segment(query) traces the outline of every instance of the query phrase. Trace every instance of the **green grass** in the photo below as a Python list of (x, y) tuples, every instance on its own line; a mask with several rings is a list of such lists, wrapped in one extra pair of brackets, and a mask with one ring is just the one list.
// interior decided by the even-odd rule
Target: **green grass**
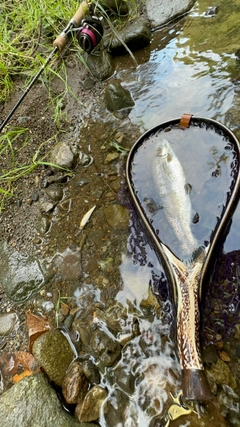
[[(80, 2), (76, 0), (1, 0), (0, 5), (0, 103), (5, 103), (17, 85), (24, 91), (42, 66), (53, 49), (53, 41), (64, 29), (79, 7)], [(39, 147), (30, 161), (26, 164), (22, 162), (20, 152), (29, 142), (30, 130), (17, 128), (10, 129), (10, 125), (4, 128), (4, 133), (0, 134), (0, 213), (6, 198), (12, 195), (14, 191), (14, 183), (19, 179), (29, 174), (39, 165), (47, 165), (45, 157), (40, 156), (41, 147), (50, 141), (45, 141)], [(52, 119), (56, 124), (59, 130), (62, 118), (65, 113), (62, 107), (66, 94), (70, 93), (75, 96), (67, 81), (67, 73), (64, 62), (60, 61), (52, 61), (46, 67), (41, 77), (48, 95), (49, 102), (54, 108)], [(109, 26), (115, 36), (121, 25), (121, 17), (116, 13), (109, 21)], [(85, 67), (85, 62), (75, 38), (74, 37), (71, 49)], [(56, 78), (60, 79), (63, 87), (61, 93), (55, 93), (51, 87), (51, 81)], [(136, 15), (140, 2), (131, 0), (127, 3), (130, 5), (130, 19)], [(108, 16), (97, 0), (92, 0), (98, 15), (103, 15), (106, 20)], [(130, 55), (134, 58), (129, 50)]]
[(0, 7), (0, 101), (5, 101), (8, 97), (13, 85), (15, 77), (21, 75), (23, 78), (23, 84), (29, 83), (30, 79), (36, 74), (45, 58), (53, 50), (52, 43), (55, 37), (61, 32), (77, 9), (79, 5), (78, 1), (70, 0), (61, 0), (59, 3), (54, 0), (22, 0), (18, 2), (7, 0), (2, 0)]

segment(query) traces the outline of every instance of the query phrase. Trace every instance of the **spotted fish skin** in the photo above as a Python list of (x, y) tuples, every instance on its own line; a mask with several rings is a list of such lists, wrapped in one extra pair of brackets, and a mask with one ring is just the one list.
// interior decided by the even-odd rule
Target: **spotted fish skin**
[(161, 206), (164, 210), (168, 221), (172, 227), (181, 247), (183, 257), (191, 257), (198, 244), (191, 231), (191, 211), (190, 188), (186, 181), (183, 169), (178, 159), (166, 138), (157, 142), (155, 146), (156, 155), (153, 161), (152, 172), (153, 182), (157, 192)]

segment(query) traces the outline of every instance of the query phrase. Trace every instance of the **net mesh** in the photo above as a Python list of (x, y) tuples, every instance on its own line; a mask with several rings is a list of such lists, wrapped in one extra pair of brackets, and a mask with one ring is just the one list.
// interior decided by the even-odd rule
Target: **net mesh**
[[(205, 342), (228, 341), (233, 333), (235, 325), (240, 321), (240, 249), (227, 253), (223, 252), (223, 243), (219, 245), (217, 261), (213, 267), (211, 278), (206, 285), (205, 293), (200, 305), (201, 317), (201, 334)], [(152, 275), (151, 286), (153, 291), (159, 300), (166, 302), (172, 300), (172, 292), (163, 269), (156, 269), (154, 265), (151, 265), (146, 248), (148, 245), (154, 250), (151, 244), (146, 227), (142, 224), (132, 203), (128, 201), (131, 213), (131, 221), (128, 247), (134, 263), (141, 265), (149, 265), (152, 269)], [(232, 154), (232, 159), (230, 171), (231, 182), (226, 197), (220, 216), (216, 220), (216, 226), (210, 237), (210, 242), (217, 229), (231, 198), (239, 172), (239, 155), (236, 145), (231, 136), (227, 134), (224, 130), (214, 125), (199, 121), (193, 122), (191, 126), (213, 130), (220, 136), (220, 140), (225, 144), (225, 149), (231, 150)], [(172, 304), (166, 304), (166, 318), (170, 321), (174, 320), (175, 311)], [(230, 223), (228, 229), (225, 233), (224, 239), (230, 230)]]

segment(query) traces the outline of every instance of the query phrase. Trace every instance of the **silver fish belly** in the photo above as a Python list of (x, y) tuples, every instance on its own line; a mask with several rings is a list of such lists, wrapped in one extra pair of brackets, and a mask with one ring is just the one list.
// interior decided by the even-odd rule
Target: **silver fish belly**
[(153, 169), (152, 171), (153, 181), (162, 206), (165, 212), (168, 222), (172, 227), (181, 247), (182, 252), (181, 256), (191, 256), (197, 247), (197, 242), (192, 233), (190, 223), (191, 225), (191, 201), (183, 169), (178, 159), (167, 140), (165, 139), (156, 143), (156, 155), (153, 161)]

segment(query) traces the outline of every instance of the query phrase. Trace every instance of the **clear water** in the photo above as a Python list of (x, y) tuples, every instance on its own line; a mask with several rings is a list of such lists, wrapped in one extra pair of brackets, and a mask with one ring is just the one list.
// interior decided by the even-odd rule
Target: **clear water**
[[(218, 13), (213, 17), (207, 17), (205, 13), (212, 4), (204, 0), (197, 2), (190, 13), (178, 22), (154, 33), (151, 48), (136, 54), (139, 65), (130, 72), (126, 64), (129, 58), (124, 57), (115, 77), (121, 80), (123, 86), (129, 89), (136, 104), (125, 121), (125, 128), (135, 126), (142, 133), (161, 123), (180, 117), (184, 112), (217, 120), (230, 128), (239, 137), (240, 107), (240, 92), (238, 88), (238, 81), (240, 77), (240, 63), (236, 59), (235, 53), (239, 47), (240, 33), (239, 21), (236, 16), (240, 6), (237, 1), (218, 1)], [(136, 229), (134, 225), (128, 244), (130, 255), (123, 254), (120, 270), (123, 286), (116, 298), (120, 303), (127, 306), (130, 319), (134, 310), (139, 321), (140, 335), (125, 348), (120, 363), (135, 379), (135, 386), (131, 396), (117, 398), (118, 388), (105, 377), (104, 385), (108, 387), (110, 394), (109, 401), (114, 408), (115, 424), (110, 416), (103, 413), (100, 421), (102, 426), (146, 426), (156, 412), (163, 413), (169, 403), (169, 389), (175, 395), (180, 389), (180, 374), (176, 346), (171, 338), (170, 326), (172, 319), (171, 307), (163, 306), (169, 302), (162, 303), (162, 313), (159, 319), (154, 312), (147, 315), (141, 307), (141, 301), (147, 297), (149, 283), (153, 283), (153, 276), (161, 276), (162, 268), (150, 244), (140, 238), (141, 232), (138, 227), (140, 242), (135, 254), (131, 253)], [(193, 211), (199, 213), (200, 221), (192, 226), (193, 233), (200, 243), (209, 240), (209, 235), (216, 224), (216, 218), (221, 212), (231, 180), (230, 173), (233, 152), (226, 149), (226, 142), (213, 131), (203, 133), (193, 129), (183, 136), (173, 129), (168, 135), (168, 139), (182, 164), (188, 181), (194, 189), (191, 195)], [(151, 167), (153, 151), (140, 149), (137, 153), (133, 168), (135, 189), (141, 202), (150, 198), (157, 202), (152, 184)], [(230, 253), (240, 249), (240, 207), (238, 206), (233, 217), (232, 225), (224, 245), (223, 252)], [(166, 220), (158, 210), (154, 215), (148, 214), (157, 229), (161, 229), (162, 235), (170, 247), (176, 244), (173, 234), (160, 226)], [(191, 421), (185, 417), (178, 425), (221, 425), (221, 420), (212, 421), (204, 419)], [(216, 177), (213, 173), (220, 165), (220, 174)], [(125, 414), (122, 419), (118, 412)], [(239, 288), (239, 280), (235, 285)]]
[(153, 161), (156, 154), (155, 144), (166, 138), (181, 164), (186, 181), (189, 186), (192, 214), (191, 232), (199, 245), (206, 245), (210, 241), (210, 237), (216, 226), (218, 216), (220, 218), (226, 202), (227, 194), (232, 181), (231, 177), (235, 154), (234, 149), (228, 141), (227, 136), (219, 135), (215, 128), (192, 126), (185, 130), (175, 128), (157, 131), (139, 144), (132, 159), (131, 176), (132, 185), (141, 205), (146, 213), (148, 220), (153, 226), (160, 238), (177, 256), (181, 258), (180, 248), (174, 232), (164, 215), (165, 211), (161, 204), (161, 197), (153, 181)]

